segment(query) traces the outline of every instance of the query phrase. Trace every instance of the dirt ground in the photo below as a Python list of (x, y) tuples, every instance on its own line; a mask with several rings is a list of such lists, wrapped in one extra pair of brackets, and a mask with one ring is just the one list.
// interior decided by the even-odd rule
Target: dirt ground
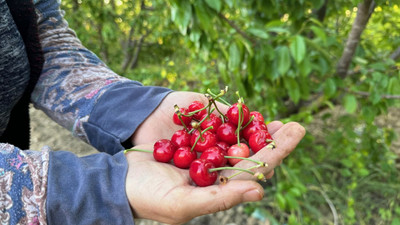
[[(65, 129), (51, 120), (42, 112), (31, 107), (30, 113), (31, 115), (31, 149), (36, 150), (40, 150), (44, 145), (48, 145), (54, 150), (64, 150), (71, 151), (80, 156), (92, 154), (97, 152), (97, 150), (87, 144), (72, 136), (70, 132)], [(210, 215), (198, 217), (187, 223), (187, 225), (196, 225), (200, 224), (209, 225), (266, 225), (270, 223), (267, 221), (261, 221), (245, 214), (243, 205), (240, 205), (224, 212), (220, 212)], [(377, 119), (377, 124), (394, 129), (398, 135), (400, 137), (400, 109), (393, 109), (385, 116)], [(137, 220), (136, 225), (160, 225), (160, 223), (147, 220)], [(400, 138), (392, 145), (393, 150), (400, 155)], [(318, 127), (318, 120), (313, 126)]]

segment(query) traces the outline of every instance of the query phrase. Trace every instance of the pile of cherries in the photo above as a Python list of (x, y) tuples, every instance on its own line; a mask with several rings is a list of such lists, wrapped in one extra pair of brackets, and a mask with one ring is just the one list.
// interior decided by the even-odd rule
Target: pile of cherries
[[(185, 107), (180, 107), (175, 104), (175, 112), (172, 117), (173, 122), (183, 128), (174, 133), (170, 139), (161, 139), (154, 144), (153, 155), (156, 161), (167, 163), (173, 163), (176, 167), (184, 169), (189, 169), (190, 176), (194, 183), (200, 186), (206, 186), (214, 184), (218, 176), (218, 171), (224, 169), (229, 169), (238, 170), (238, 174), (242, 172), (248, 172), (255, 176), (260, 180), (264, 179), (262, 174), (252, 172), (251, 169), (266, 165), (265, 163), (247, 158), (256, 153), (265, 147), (274, 148), (274, 143), (265, 123), (262, 114), (256, 111), (250, 111), (240, 96), (237, 103), (230, 105), (226, 114), (221, 113), (216, 104), (216, 100), (220, 99), (227, 91), (221, 90), (220, 94), (205, 94), (209, 101), (207, 105), (195, 100), (189, 105)], [(255, 162), (255, 166), (247, 169), (235, 168), (234, 165), (244, 159)], [(232, 177), (220, 177), (220, 181), (227, 180)]]

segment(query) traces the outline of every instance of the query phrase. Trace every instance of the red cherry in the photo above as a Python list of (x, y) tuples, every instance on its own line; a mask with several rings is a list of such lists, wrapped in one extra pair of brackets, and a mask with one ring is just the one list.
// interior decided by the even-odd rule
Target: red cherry
[(259, 112), (257, 111), (254, 111), (250, 112), (250, 117), (253, 116), (254, 116), (253, 122), (254, 120), (258, 120), (264, 122), (265, 122), (263, 115)]
[(172, 145), (173, 143), (177, 148), (186, 146), (190, 146), (190, 142), (191, 136), (186, 130), (179, 130), (175, 132), (171, 138)]
[(209, 161), (205, 159), (195, 159), (191, 164), (189, 170), (189, 174), (194, 183), (201, 187), (208, 186), (214, 184), (218, 176), (218, 173), (214, 171), (215, 172), (211, 172), (208, 170), (215, 168), (213, 164)]
[[(230, 122), (237, 126), (239, 123), (239, 111), (238, 104), (240, 103), (236, 103), (229, 107), (227, 112), (226, 115), (228, 118), (229, 122)], [(250, 117), (250, 112), (248, 108), (245, 104), (241, 103), (242, 107), (241, 118), (242, 123), (240, 124), (244, 125), (249, 121)]]
[(251, 135), (252, 134), (256, 131), (260, 130), (264, 130), (268, 131), (268, 129), (265, 123), (261, 121), (257, 120), (253, 120), (243, 129), (242, 133), (244, 138), (245, 138), (248, 142)]
[(191, 151), (191, 148), (187, 146), (185, 146), (177, 149), (174, 154), (173, 158), (175, 166), (179, 168), (185, 169), (189, 168), (191, 163), (197, 158), (197, 155), (195, 151)]
[[(194, 131), (191, 137), (191, 146), (193, 146), (195, 151), (200, 152), (202, 152), (206, 150), (206, 149), (215, 145), (217, 141), (216, 135), (208, 130), (204, 132), (200, 138), (199, 137), (200, 136), (200, 132), (197, 130), (195, 131)], [(198, 139), (199, 138), (199, 139), (196, 144), (195, 147), (194, 145), (196, 140)]]
[[(181, 116), (181, 118), (183, 122), (186, 126), (189, 126), (192, 120), (192, 116), (189, 117), (185, 116)], [(180, 121), (178, 116), (177, 113), (174, 113), (173, 116), (173, 122), (178, 125), (181, 125), (182, 127), (182, 122)], [(180, 108), (179, 111), (184, 115), (188, 115), (189, 111), (187, 108)]]
[[(213, 128), (208, 131), (215, 133), (216, 133), (218, 128), (221, 126), (222, 122), (221, 118), (217, 116), (214, 114), (210, 114), (208, 118), (204, 120), (201, 124), (201, 127), (203, 130), (207, 128), (212, 126)], [(202, 119), (204, 119), (205, 116), (208, 116), (206, 115), (204, 115)]]
[(172, 160), (175, 150), (175, 146), (172, 144), (170, 140), (166, 139), (161, 139), (154, 144), (153, 156), (156, 161), (163, 162), (168, 162)]
[[(189, 112), (191, 112), (201, 109), (205, 107), (203, 103), (199, 101), (194, 101), (188, 106)], [(203, 116), (207, 114), (207, 110), (205, 109), (203, 110), (202, 110), (198, 112), (193, 115), (193, 118), (200, 121)]]
[(272, 137), (268, 131), (264, 130), (259, 130), (252, 134), (249, 139), (249, 143), (250, 147), (254, 153), (258, 152), (258, 151), (273, 141)]
[(230, 145), (225, 142), (221, 141), (217, 141), (216, 146), (219, 147), (226, 155), (228, 148), (229, 150)]
[(215, 146), (214, 146), (207, 149), (201, 154), (200, 159), (206, 159), (213, 163), (215, 167), (222, 167), (226, 165), (227, 161), (228, 160), (224, 157), (225, 155), (225, 153), (219, 147)]
[(217, 132), (217, 136), (218, 140), (225, 142), (230, 145), (237, 143), (237, 138), (236, 131), (237, 127), (234, 125), (230, 123), (224, 123), (218, 128)]
[[(249, 157), (250, 153), (250, 151), (248, 147), (245, 143), (240, 143), (240, 145), (236, 144), (231, 146), (228, 150), (227, 155), (230, 156), (244, 157), (245, 158)], [(233, 166), (243, 159), (237, 159), (229, 158), (228, 160), (231, 165)]]

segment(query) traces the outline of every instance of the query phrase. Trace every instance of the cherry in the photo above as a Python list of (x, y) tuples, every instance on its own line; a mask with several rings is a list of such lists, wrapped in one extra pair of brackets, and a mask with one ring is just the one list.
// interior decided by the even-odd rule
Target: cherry
[[(202, 152), (206, 150), (206, 149), (210, 147), (215, 146), (217, 139), (215, 134), (207, 130), (200, 136), (200, 132), (197, 130), (195, 130), (192, 135), (191, 138), (191, 145), (194, 150), (198, 152)], [(197, 139), (197, 144), (196, 142)]]
[(189, 146), (185, 146), (177, 149), (174, 154), (173, 158), (175, 166), (179, 168), (185, 169), (189, 168), (191, 163), (197, 158), (197, 155), (195, 151), (194, 150), (193, 152)]
[(215, 172), (211, 172), (208, 170), (215, 168), (212, 162), (211, 162), (206, 159), (195, 159), (191, 164), (189, 170), (189, 174), (194, 183), (201, 187), (208, 186), (214, 184), (218, 176), (218, 173), (214, 171)]
[[(216, 133), (218, 128), (221, 126), (222, 122), (221, 118), (217, 116), (214, 114), (210, 114), (209, 117), (204, 120), (200, 125), (203, 130), (207, 128), (212, 126), (213, 128), (208, 131), (210, 131), (214, 133)], [(208, 115), (204, 115), (202, 119), (203, 119)]]
[[(250, 156), (250, 151), (248, 147), (245, 143), (240, 143), (240, 145), (238, 144), (233, 145), (228, 149), (227, 154), (229, 156), (233, 156), (242, 157), (246, 158)], [(229, 163), (233, 166), (243, 159), (228, 158)]]
[(188, 115), (189, 111), (187, 108), (181, 107), (183, 108), (179, 108), (180, 113), (182, 114), (181, 118), (182, 120), (180, 120), (178, 114), (176, 113), (173, 114), (173, 122), (178, 125), (183, 125), (182, 122), (183, 121), (183, 122), (185, 126), (189, 126), (192, 120), (192, 116), (182, 116), (184, 115)]
[[(188, 107), (189, 112), (193, 112), (194, 111), (199, 110), (205, 107), (203, 103), (199, 101), (193, 101)], [(198, 112), (194, 113), (193, 118), (199, 121), (203, 118), (203, 116), (207, 114), (207, 110), (205, 109), (202, 110)]]
[(229, 150), (230, 145), (225, 142), (221, 141), (217, 141), (216, 144), (216, 146), (220, 148), (224, 153), (227, 153), (228, 148)]
[(226, 165), (227, 161), (228, 160), (224, 157), (225, 155), (224, 151), (219, 148), (220, 147), (214, 146), (207, 149), (201, 154), (200, 159), (206, 159), (213, 163), (215, 167), (221, 167)]
[(242, 111), (240, 114), (241, 115), (240, 118), (241, 124), (244, 125), (249, 121), (250, 117), (250, 112), (248, 108), (245, 104), (241, 103), (236, 103), (229, 107), (227, 112), (226, 115), (228, 118), (229, 122), (230, 122), (237, 126), (239, 124), (239, 104), (241, 104)]
[(219, 127), (217, 131), (217, 135), (218, 139), (230, 145), (237, 143), (237, 138), (236, 131), (237, 127), (231, 123), (224, 123)]
[(273, 141), (272, 137), (268, 131), (264, 130), (258, 130), (250, 136), (249, 141), (250, 148), (251, 148), (254, 153), (258, 152), (261, 149), (266, 146)]
[(253, 116), (254, 116), (254, 119), (252, 120), (258, 120), (264, 122), (265, 122), (263, 115), (259, 112), (257, 111), (251, 111), (250, 113), (250, 117)]
[(172, 144), (174, 144), (177, 148), (186, 146), (190, 146), (190, 142), (191, 136), (186, 130), (178, 130), (172, 135), (171, 140)]
[(249, 141), (250, 136), (255, 132), (259, 130), (264, 130), (268, 131), (268, 129), (265, 123), (261, 121), (257, 120), (253, 120), (243, 129), (242, 133), (244, 138), (248, 141)]
[(175, 150), (175, 146), (172, 144), (170, 140), (166, 139), (161, 139), (154, 144), (153, 156), (156, 161), (163, 162), (167, 162), (171, 161), (174, 155)]

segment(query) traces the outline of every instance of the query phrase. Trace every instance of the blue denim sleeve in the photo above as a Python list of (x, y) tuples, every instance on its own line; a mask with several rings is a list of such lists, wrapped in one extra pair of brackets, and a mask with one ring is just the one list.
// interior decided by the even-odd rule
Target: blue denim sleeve
[(113, 155), (114, 156), (104, 153), (99, 153), (84, 157), (78, 157), (72, 153), (64, 151), (59, 151), (55, 152), (50, 152), (49, 163), (47, 205), (47, 220), (48, 224), (94, 224), (98, 225), (121, 224), (127, 225), (134, 224), (133, 216), (131, 210), (126, 194), (125, 187), (125, 182), (128, 165), (123, 152)]
[(92, 52), (83, 46), (73, 30), (69, 28), (64, 18), (64, 11), (60, 9), (60, 0), (36, 0), (35, 7), (38, 17), (39, 36), (43, 51), (45, 61), (41, 75), (30, 98), (35, 107), (43, 111), (56, 122), (72, 132), (73, 135), (90, 144), (101, 151), (114, 154), (124, 148), (121, 143), (125, 141), (134, 133), (136, 129), (158, 105), (161, 101), (171, 90), (159, 87), (145, 87), (139, 82), (130, 80), (115, 73), (109, 68)]

